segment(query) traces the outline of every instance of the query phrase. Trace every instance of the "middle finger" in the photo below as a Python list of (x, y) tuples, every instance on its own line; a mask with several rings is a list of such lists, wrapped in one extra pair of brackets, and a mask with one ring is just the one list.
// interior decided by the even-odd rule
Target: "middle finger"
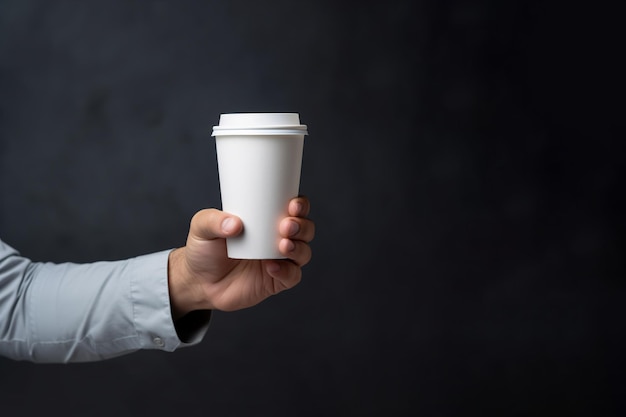
[(305, 218), (293, 217), (284, 218), (279, 225), (279, 232), (281, 237), (308, 242), (313, 240), (315, 233), (315, 224), (310, 220)]

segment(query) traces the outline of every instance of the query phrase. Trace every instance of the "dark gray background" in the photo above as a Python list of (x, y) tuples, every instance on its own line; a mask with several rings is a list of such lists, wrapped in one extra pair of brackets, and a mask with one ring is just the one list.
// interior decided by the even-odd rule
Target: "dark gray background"
[(48, 1), (0, 0), (0, 228), (1, 238), (34, 260), (83, 262), (126, 258), (183, 244), (191, 215), (203, 207), (220, 207), (215, 151), (210, 132), (222, 112), (263, 111), (298, 111), (311, 134), (306, 140), (301, 192), (311, 197), (317, 229), (313, 257), (300, 286), (250, 309), (233, 313), (217, 313), (201, 345), (171, 354), (146, 351), (100, 363), (73, 365), (35, 365), (0, 359), (0, 414), (10, 416), (49, 414), (69, 416), (187, 415), (191, 416), (458, 415), (618, 415), (624, 390), (625, 290), (623, 156), (623, 113), (616, 104), (620, 53), (616, 12), (586, 5), (562, 7), (539, 1), (186, 1)]

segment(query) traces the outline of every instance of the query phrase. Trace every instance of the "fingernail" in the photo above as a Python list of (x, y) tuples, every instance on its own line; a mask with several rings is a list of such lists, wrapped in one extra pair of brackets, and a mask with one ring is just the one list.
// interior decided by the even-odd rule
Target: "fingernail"
[(300, 229), (299, 224), (293, 221), (291, 221), (289, 225), (288, 230), (289, 236), (294, 236), (299, 230)]
[(302, 214), (303, 210), (303, 206), (302, 203), (298, 202), (295, 204), (296, 210), (297, 215), (298, 215)]
[(222, 231), (226, 233), (230, 233), (234, 230), (235, 226), (235, 223), (233, 219), (229, 217), (225, 218), (227, 219), (224, 219), (221, 225), (222, 229)]
[(289, 240), (287, 244), (286, 248), (288, 252), (292, 252), (295, 248), (295, 243)]

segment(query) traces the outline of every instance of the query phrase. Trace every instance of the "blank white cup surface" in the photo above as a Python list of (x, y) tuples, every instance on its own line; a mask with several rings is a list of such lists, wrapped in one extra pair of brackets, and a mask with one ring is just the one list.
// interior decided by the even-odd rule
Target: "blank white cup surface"
[(278, 229), (280, 221), (288, 215), (288, 202), (298, 195), (304, 142), (304, 136), (308, 134), (306, 125), (301, 125), (298, 113), (231, 113), (220, 115), (220, 124), (212, 129), (215, 138), (222, 205), (222, 210), (240, 217), (244, 226), (243, 233), (239, 236), (227, 239), (227, 250), (229, 258), (240, 259), (279, 259), (285, 257), (277, 250), (280, 239)]

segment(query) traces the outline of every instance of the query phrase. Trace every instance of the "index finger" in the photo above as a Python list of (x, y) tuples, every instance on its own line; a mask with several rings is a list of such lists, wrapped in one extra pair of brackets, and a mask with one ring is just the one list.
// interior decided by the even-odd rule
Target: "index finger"
[(299, 196), (290, 200), (288, 208), (288, 212), (290, 216), (297, 217), (305, 217), (309, 215), (310, 209), (310, 203), (309, 199), (305, 196)]

